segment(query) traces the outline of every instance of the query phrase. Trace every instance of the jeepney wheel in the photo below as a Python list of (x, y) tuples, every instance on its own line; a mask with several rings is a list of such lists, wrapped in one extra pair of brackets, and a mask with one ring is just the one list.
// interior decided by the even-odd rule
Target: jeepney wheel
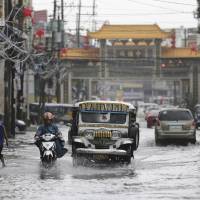
[(68, 133), (68, 144), (71, 145), (72, 143), (72, 134), (71, 129)]
[(127, 155), (122, 158), (122, 162), (128, 164), (130, 164), (131, 160), (131, 158), (133, 155), (133, 150), (132, 145), (128, 144), (130, 145), (123, 145), (119, 148), (126, 151), (127, 153)]
[(139, 145), (139, 131), (138, 129), (134, 135), (133, 140), (134, 138), (133, 147), (133, 152), (135, 149), (136, 151)]
[(131, 146), (132, 145), (128, 145), (126, 150), (128, 154), (125, 158), (125, 160), (124, 160), (126, 164), (130, 164), (131, 162), (131, 158), (133, 155), (133, 150)]
[(131, 156), (124, 156), (121, 160), (121, 162), (120, 160), (121, 164), (125, 165), (129, 165), (131, 162)]

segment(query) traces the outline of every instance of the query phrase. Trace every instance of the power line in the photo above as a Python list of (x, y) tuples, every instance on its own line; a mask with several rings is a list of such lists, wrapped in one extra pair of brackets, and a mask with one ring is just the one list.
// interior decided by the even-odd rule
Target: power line
[(171, 10), (174, 11), (179, 12), (179, 10), (169, 8), (160, 6), (158, 6), (146, 3), (137, 1), (135, 0), (127, 0), (133, 3), (140, 4), (141, 5), (153, 7), (167, 10)]
[[(193, 14), (193, 12), (189, 12), (182, 11), (178, 12), (170, 12), (162, 13), (164, 12), (160, 13), (118, 13), (114, 14), (108, 13), (103, 13), (97, 15), (99, 16), (142, 16), (146, 15), (144, 16), (153, 15), (170, 15), (177, 14), (175, 15), (180, 14)], [(84, 15), (83, 13), (82, 15)]]
[(173, 4), (179, 5), (190, 6), (195, 6), (197, 5), (186, 3), (174, 2), (163, 0), (153, 0), (151, 1), (156, 1), (164, 3)]

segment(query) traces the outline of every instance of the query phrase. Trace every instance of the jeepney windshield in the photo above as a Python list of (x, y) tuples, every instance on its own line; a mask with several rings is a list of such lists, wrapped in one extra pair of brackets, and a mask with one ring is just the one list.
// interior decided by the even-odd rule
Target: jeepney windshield
[(82, 112), (80, 113), (81, 117), (81, 121), (84, 123), (104, 123), (121, 124), (125, 124), (126, 122), (127, 113), (125, 112)]

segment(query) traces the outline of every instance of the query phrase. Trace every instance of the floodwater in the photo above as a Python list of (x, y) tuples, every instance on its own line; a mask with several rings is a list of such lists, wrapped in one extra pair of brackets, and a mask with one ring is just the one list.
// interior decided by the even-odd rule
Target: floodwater
[[(5, 168), (0, 168), (0, 200), (21, 200), (19, 199), (27, 200), (54, 200), (52, 199), (61, 200), (108, 200), (112, 199), (125, 200), (125, 199), (150, 200), (162, 199), (163, 200), (182, 199), (200, 200), (200, 130), (197, 131), (197, 142), (195, 145), (191, 144), (186, 145), (176, 144), (168, 144), (161, 146), (156, 146), (154, 140), (154, 129), (149, 129), (145, 128), (140, 128), (140, 145), (138, 149), (135, 153), (135, 158), (130, 165), (119, 166), (106, 166), (80, 167), (74, 168), (72, 165), (72, 159), (69, 153), (59, 160), (52, 169), (43, 169), (40, 164), (38, 149), (33, 144), (33, 138), (34, 132), (28, 132), (24, 135), (17, 135), (15, 140), (11, 141), (9, 149), (4, 149), (7, 167)], [(63, 130), (63, 133), (67, 139), (67, 131)]]

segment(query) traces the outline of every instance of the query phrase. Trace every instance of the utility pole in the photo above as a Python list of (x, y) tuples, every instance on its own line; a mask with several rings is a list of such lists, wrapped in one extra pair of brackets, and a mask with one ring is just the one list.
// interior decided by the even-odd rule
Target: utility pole
[[(15, 136), (15, 107), (14, 88), (14, 84), (15, 72), (14, 63), (8, 60), (5, 60), (4, 82), (5, 87), (4, 98), (4, 114), (5, 112), (4, 121), (6, 130), (10, 138)], [(8, 0), (6, 1), (5, 2), (5, 17), (8, 17), (10, 13), (12, 10), (12, 0)], [(11, 14), (7, 22), (11, 29), (6, 29), (5, 34), (7, 34), (8, 38), (12, 33), (12, 29), (13, 23), (12, 24), (13, 18)], [(10, 53), (9, 51), (8, 54)]]
[[(20, 84), (19, 82), (20, 88), (17, 89), (16, 107), (16, 115), (18, 119), (23, 119), (22, 112), (22, 104), (24, 100), (23, 93), (24, 87), (23, 89), (24, 83), (24, 72), (25, 64), (23, 63), (21, 63), (19, 67), (20, 73), (19, 78)], [(18, 28), (23, 32), (24, 26), (23, 28), (24, 24), (24, 18), (23, 16), (19, 16)], [(19, 0), (18, 4), (20, 8), (23, 4), (23, 0)]]
[(54, 0), (54, 4), (53, 17), (54, 21), (56, 18), (56, 14), (57, 4), (57, 0)]
[(80, 18), (81, 14), (81, 0), (79, 0), (78, 10), (77, 17), (77, 25), (75, 26), (77, 26), (76, 30), (77, 42), (77, 48), (81, 47), (80, 46), (80, 22), (81, 16)]
[(96, 23), (95, 19), (96, 11), (95, 12), (96, 8), (96, 0), (93, 0), (93, 5), (92, 10), (93, 8), (92, 14), (93, 18), (92, 23), (92, 31), (96, 31)]
[(62, 26), (63, 29), (61, 31), (61, 48), (64, 48), (64, 44), (65, 40), (64, 38), (65, 34), (64, 27), (64, 0), (61, 0), (61, 21), (63, 24), (63, 28)]
[(60, 57), (61, 39), (62, 41), (61, 37), (62, 38), (60, 27), (60, 22), (61, 22), (60, 18), (60, 14), (58, 12), (57, 27), (57, 37), (58, 41), (56, 41), (57, 43), (56, 47), (57, 46), (56, 52), (57, 50), (57, 56), (56, 60), (57, 58), (56, 66), (57, 64), (56, 80), (56, 93), (57, 103), (60, 103), (60, 85), (59, 80), (60, 76), (59, 72), (60, 73), (59, 71)]
[(195, 14), (195, 18), (197, 18), (198, 22), (198, 28), (197, 26), (198, 32), (199, 34), (200, 32), (200, 0), (197, 0), (197, 2), (198, 6)]
[(61, 0), (59, 5), (57, 4), (57, 0), (54, 0), (54, 5), (53, 22), (53, 28), (55, 24), (56, 26), (57, 24), (57, 29), (55, 30), (54, 28), (52, 31), (52, 53), (55, 57), (56, 61), (57, 72), (56, 73), (56, 98), (58, 104), (61, 101), (60, 96), (60, 85), (59, 81), (60, 77), (59, 67), (60, 63), (60, 51), (64, 46), (64, 0)]
[(61, 18), (63, 22), (64, 20), (64, 2), (65, 1), (61, 0)]
[(186, 49), (187, 45), (187, 33), (188, 31), (185, 27), (184, 32), (184, 46)]

